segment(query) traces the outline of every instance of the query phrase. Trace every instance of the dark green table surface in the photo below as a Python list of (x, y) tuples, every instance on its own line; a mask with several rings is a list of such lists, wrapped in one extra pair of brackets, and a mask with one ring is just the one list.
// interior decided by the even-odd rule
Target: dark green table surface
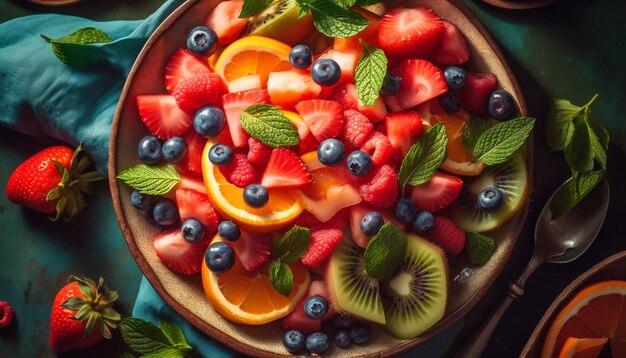
[[(553, 190), (568, 177), (568, 170), (561, 153), (550, 153), (545, 144), (543, 129), (550, 98), (566, 98), (581, 105), (598, 92), (600, 96), (593, 111), (611, 133), (612, 141), (609, 157), (609, 175), (612, 198), (606, 222), (596, 241), (587, 253), (574, 263), (542, 266), (528, 282), (525, 296), (517, 300), (504, 316), (485, 352), (484, 357), (511, 357), (519, 354), (535, 326), (551, 302), (570, 281), (593, 265), (612, 254), (626, 249), (622, 222), (626, 212), (625, 202), (626, 174), (624, 169), (626, 142), (626, 73), (624, 69), (626, 52), (626, 2), (619, 0), (564, 0), (550, 7), (529, 11), (508, 11), (494, 8), (477, 0), (466, 0), (500, 45), (525, 94), (530, 114), (539, 120), (535, 134), (535, 171), (530, 213), (526, 227), (508, 265), (489, 293), (469, 314), (462, 333), (450, 350), (450, 354), (475, 328), (489, 310), (503, 298), (506, 283), (517, 277), (532, 253), (532, 228), (541, 208)], [(93, 277), (104, 274), (110, 286), (120, 293), (118, 308), (124, 315), (129, 313), (138, 288), (141, 274), (125, 245), (115, 218), (106, 183), (102, 183), (98, 194), (90, 199), (90, 206), (74, 224), (51, 223), (45, 217), (8, 202), (4, 194), (0, 194), (0, 300), (8, 300), (15, 309), (15, 321), (8, 329), (0, 330), (0, 357), (41, 357), (54, 356), (48, 347), (48, 325), (50, 306), (55, 294), (70, 273), (83, 273)], [(162, 3), (158, 0), (85, 0), (80, 4), (64, 8), (47, 8), (19, 2), (0, 0), (0, 22), (33, 13), (54, 12), (76, 15), (100, 20), (144, 18)], [(0, 127), (0, 187), (5, 188), (10, 173), (23, 160), (52, 143), (40, 143)], [(116, 356), (123, 346), (117, 334), (115, 339), (86, 350), (71, 353), (63, 356)]]

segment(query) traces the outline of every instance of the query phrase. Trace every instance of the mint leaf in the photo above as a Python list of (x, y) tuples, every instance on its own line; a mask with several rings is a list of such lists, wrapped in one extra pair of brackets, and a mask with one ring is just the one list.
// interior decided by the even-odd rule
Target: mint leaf
[(80, 29), (69, 35), (59, 39), (52, 39), (42, 34), (40, 36), (50, 44), (53, 52), (58, 59), (65, 64), (79, 68), (84, 68), (102, 55), (99, 48), (87, 45), (95, 43), (108, 43), (112, 42), (112, 38), (107, 34), (96, 28), (89, 27)]
[(185, 352), (180, 350), (176, 348), (170, 348), (154, 353), (141, 355), (141, 358), (183, 358), (187, 356)]
[(161, 330), (168, 339), (171, 344), (175, 347), (184, 350), (190, 350), (191, 348), (188, 344), (182, 331), (176, 324), (170, 321), (166, 320), (162, 320), (158, 323)]
[[(588, 126), (586, 120), (583, 116), (576, 116), (573, 121), (573, 134), (571, 139), (567, 144), (565, 148), (565, 156), (570, 168), (574, 171), (584, 172), (593, 170), (594, 164), (594, 153), (595, 153), (592, 142), (595, 135)], [(594, 139), (597, 143), (597, 138)]]
[(288, 297), (290, 295), (293, 288), (293, 274), (289, 266), (279, 260), (274, 260), (271, 264), (269, 268), (269, 278), (272, 285), (278, 292), (284, 296)]
[(379, 96), (387, 70), (387, 59), (383, 51), (375, 47), (369, 47), (361, 40), (363, 51), (355, 70), (355, 82), (359, 99), (366, 106), (372, 106)]
[(145, 320), (131, 317), (125, 317), (120, 324), (120, 330), (124, 341), (132, 350), (142, 354), (154, 354), (172, 348), (172, 345), (168, 339), (161, 330), (151, 323)]
[(391, 222), (386, 222), (379, 231), (370, 241), (364, 253), (365, 265), (366, 272), (372, 277), (381, 280), (387, 278), (393, 274), (400, 266), (406, 253), (408, 243), (406, 234), (403, 232)]
[(535, 119), (528, 117), (520, 117), (504, 122), (500, 122), (483, 132), (476, 142), (472, 154), (474, 161), (482, 161), (487, 165), (491, 166), (505, 162), (514, 153), (522, 146), (534, 127)]
[(574, 173), (573, 177), (568, 180), (556, 193), (551, 207), (552, 219), (554, 219), (562, 215), (577, 205), (588, 193), (592, 191), (603, 178), (606, 172), (606, 168), (601, 170), (584, 173)]
[(282, 263), (290, 263), (298, 260), (307, 252), (310, 242), (310, 231), (308, 228), (295, 225), (286, 233), (272, 244), (272, 256), (279, 259)]
[(402, 162), (399, 174), (399, 181), (402, 187), (410, 184), (414, 186), (427, 182), (434, 174), (445, 158), (447, 145), (447, 135), (443, 123), (439, 123), (428, 130), (411, 148)]
[(240, 12), (239, 18), (245, 18), (256, 15), (266, 8), (269, 4), (273, 2), (273, 0), (244, 0), (241, 13)]
[(124, 170), (116, 177), (131, 187), (137, 190), (141, 193), (149, 195), (162, 195), (167, 193), (177, 184), (182, 180), (180, 176), (173, 165), (159, 166), (151, 166), (144, 164), (140, 164)]
[(548, 144), (553, 151), (564, 150), (567, 144), (571, 140), (573, 133), (573, 119), (580, 113), (581, 108), (574, 105), (569, 101), (562, 99), (554, 99), (549, 110), (546, 125), (546, 135)]
[(465, 247), (471, 262), (476, 265), (482, 266), (486, 264), (492, 255), (495, 249), (495, 243), (494, 239), (485, 235), (478, 233), (471, 232), (467, 232), (466, 235), (466, 247)]
[(463, 142), (465, 147), (469, 153), (473, 153), (476, 143), (482, 134), (490, 127), (488, 123), (482, 118), (472, 115), (463, 133)]
[(299, 136), (296, 128), (279, 108), (265, 103), (263, 103), (247, 107), (241, 115), (240, 122), (242, 126), (252, 137), (269, 146), (276, 148), (283, 146), (293, 146), (299, 144)]
[(358, 6), (368, 6), (380, 3), (383, 2), (380, 0), (355, 0), (357, 1), (353, 1), (353, 5)]
[(370, 22), (361, 15), (345, 5), (331, 0), (297, 0), (297, 4), (310, 8), (312, 15), (314, 24), (318, 31), (329, 37), (334, 37), (343, 38), (352, 36), (357, 34), (365, 28)]

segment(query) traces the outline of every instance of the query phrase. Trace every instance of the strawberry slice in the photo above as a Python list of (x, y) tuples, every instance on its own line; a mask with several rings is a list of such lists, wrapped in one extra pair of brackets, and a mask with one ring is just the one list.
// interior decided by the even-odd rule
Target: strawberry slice
[(357, 110), (364, 115), (369, 118), (372, 123), (377, 123), (383, 120), (387, 113), (387, 109), (381, 97), (378, 97), (372, 106), (366, 106), (359, 100), (356, 87), (353, 83), (341, 83), (334, 88), (329, 98), (337, 102), (346, 110), (352, 109)]
[(182, 166), (186, 169), (202, 176), (202, 166), (201, 164), (202, 156), (207, 140), (207, 139), (203, 137), (198, 134), (193, 129), (189, 129), (183, 136), (183, 138), (187, 144), (187, 153), (184, 158), (180, 164)]
[(453, 24), (447, 21), (442, 21), (444, 28), (443, 34), (439, 44), (429, 59), (438, 64), (443, 65), (459, 65), (468, 61), (470, 57), (469, 47), (461, 31)]
[(312, 175), (296, 153), (286, 148), (277, 148), (272, 151), (269, 161), (265, 170), (261, 181), (261, 185), (268, 189), (273, 188), (290, 187), (294, 188), (303, 186), (312, 182)]
[(239, 18), (239, 14), (242, 12), (243, 0), (230, 0), (221, 2), (214, 8), (204, 21), (205, 26), (209, 27), (215, 31), (217, 35), (219, 45), (224, 46), (230, 44), (240, 37), (240, 36), (245, 29), (248, 19), (246, 18)]
[(296, 109), (307, 125), (316, 139), (321, 142), (326, 139), (336, 137), (343, 127), (343, 109), (337, 102), (329, 100), (314, 99), (299, 102), (296, 106)]
[(236, 254), (236, 256), (240, 261), (246, 270), (250, 272), (255, 271), (268, 261), (270, 257), (272, 241), (270, 235), (258, 234), (253, 234), (242, 230), (240, 239), (232, 243), (232, 246)]
[(251, 90), (248, 91), (226, 94), (222, 96), (222, 102), (232, 140), (235, 147), (240, 148), (246, 146), (249, 135), (241, 126), (240, 119), (242, 113), (244, 109), (255, 104), (265, 103), (269, 103), (270, 99), (267, 90)]
[(378, 27), (378, 40), (380, 48), (390, 57), (403, 58), (426, 57), (431, 54), (439, 42), (444, 30), (443, 25), (439, 17), (432, 9), (425, 7), (410, 8), (398, 7), (385, 13)]
[(312, 80), (310, 74), (306, 71), (290, 70), (292, 71), (272, 72), (268, 76), (267, 88), (270, 98), (272, 104), (287, 109), (292, 109), (299, 102), (303, 100), (314, 99), (318, 98), (322, 88)]
[(476, 114), (482, 114), (486, 112), (487, 108), (487, 103), (489, 96), (497, 87), (497, 80), (496, 76), (490, 73), (476, 73), (467, 71), (467, 83), (460, 91), (456, 92), (457, 97), (461, 102), (463, 106), (468, 112)]
[(212, 73), (207, 63), (200, 58), (192, 54), (185, 49), (181, 48), (174, 52), (169, 59), (166, 65), (164, 82), (167, 90), (171, 93), (173, 92), (180, 79), (188, 79), (202, 73)]
[(203, 240), (197, 243), (190, 243), (185, 241), (179, 228), (175, 228), (164, 232), (157, 234), (153, 240), (153, 246), (157, 255), (162, 263), (170, 269), (175, 272), (187, 275), (195, 274), (200, 272), (205, 252), (209, 244), (209, 240)]
[(395, 157), (400, 158), (404, 158), (415, 141), (421, 137), (423, 133), (423, 125), (421, 117), (419, 113), (412, 111), (405, 112), (393, 113), (388, 114), (385, 120), (385, 125), (387, 136), (389, 139), (394, 152)]
[(192, 123), (192, 117), (177, 106), (174, 96), (170, 95), (138, 95), (136, 99), (140, 117), (150, 132), (159, 138), (165, 140), (175, 136), (181, 135), (189, 129)]
[(411, 198), (418, 211), (428, 211), (432, 213), (436, 212), (448, 206), (457, 199), (463, 186), (463, 180), (458, 177), (440, 172), (436, 172), (428, 182), (415, 186), (411, 193)]
[(426, 60), (416, 59), (410, 59), (399, 62), (393, 72), (401, 78), (400, 92), (392, 96), (385, 96), (384, 100), (387, 105), (394, 112), (399, 112), (416, 106), (440, 95), (448, 91), (447, 85), (442, 71), (434, 65)]
[(203, 194), (191, 189), (178, 189), (176, 192), (176, 202), (178, 207), (181, 223), (188, 219), (195, 219), (201, 222), (204, 228), (205, 237), (209, 237), (216, 233), (219, 219), (215, 210), (207, 195)]

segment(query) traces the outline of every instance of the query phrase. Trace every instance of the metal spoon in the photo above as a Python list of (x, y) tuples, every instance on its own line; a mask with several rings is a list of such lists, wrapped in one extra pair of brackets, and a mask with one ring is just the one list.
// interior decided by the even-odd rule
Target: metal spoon
[(503, 314), (514, 300), (524, 294), (524, 285), (529, 276), (543, 263), (565, 263), (575, 260), (583, 254), (595, 239), (604, 221), (608, 208), (610, 192), (607, 180), (605, 179), (574, 207), (554, 220), (551, 208), (555, 195), (552, 195), (542, 210), (535, 228), (535, 249), (532, 257), (526, 268), (517, 280), (509, 284), (506, 298), (490, 317), (473, 336), (463, 344), (455, 357), (460, 358), (479, 358)]

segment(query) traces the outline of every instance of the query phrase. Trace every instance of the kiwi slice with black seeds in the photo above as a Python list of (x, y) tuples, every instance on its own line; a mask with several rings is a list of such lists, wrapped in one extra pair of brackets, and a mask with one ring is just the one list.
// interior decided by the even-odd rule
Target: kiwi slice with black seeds
[(270, 37), (293, 46), (298, 44), (310, 34), (313, 29), (313, 24), (310, 12), (301, 18), (298, 18), (299, 9), (295, 0), (277, 0), (272, 3), (264, 10), (252, 18), (248, 25), (247, 32), (251, 35)]
[[(482, 232), (494, 229), (502, 225), (522, 208), (528, 194), (528, 178), (525, 161), (523, 156), (519, 150), (506, 162), (498, 165), (486, 168), (479, 176), (466, 179), (462, 190), (453, 208), (453, 220), (462, 229), (469, 232)], [(502, 191), (504, 198), (502, 207), (494, 211), (488, 211), (478, 208), (477, 197), (482, 190), (491, 187), (496, 187)]]

